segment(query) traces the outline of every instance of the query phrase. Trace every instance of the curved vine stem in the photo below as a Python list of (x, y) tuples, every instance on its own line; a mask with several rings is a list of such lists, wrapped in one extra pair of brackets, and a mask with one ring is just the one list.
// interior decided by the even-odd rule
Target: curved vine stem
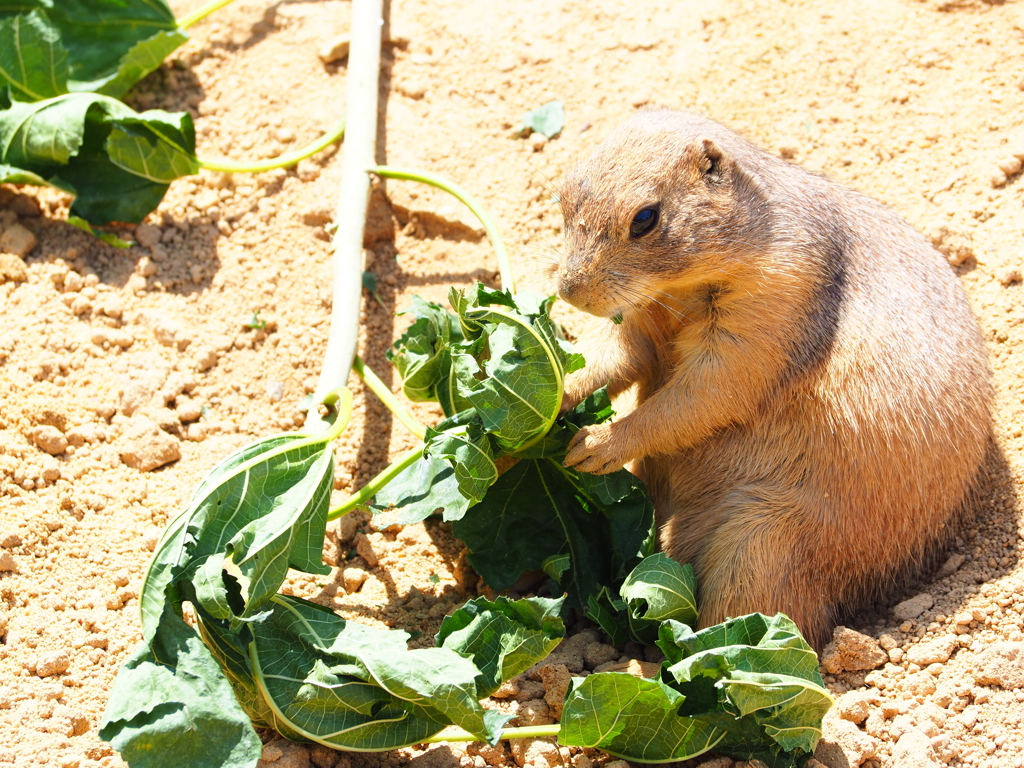
[(420, 423), (405, 409), (387, 386), (365, 363), (358, 355), (354, 359), (352, 369), (361, 378), (366, 385), (403, 425), (420, 440), (424, 439), (427, 427)]
[(305, 146), (291, 152), (276, 157), (258, 161), (234, 161), (226, 159), (207, 159), (197, 158), (200, 167), (208, 170), (232, 173), (246, 172), (255, 173), (292, 166), (324, 149), (337, 141), (344, 135), (347, 121), (343, 118), (317, 140)]
[(210, 0), (210, 1), (178, 21), (178, 27), (183, 30), (195, 24), (222, 7), (234, 1), (235, 0)]
[(405, 469), (423, 456), (423, 446), (421, 445), (406, 453), (399, 459), (390, 465), (362, 488), (350, 497), (341, 505), (329, 511), (327, 519), (329, 521), (339, 518), (361, 507), (365, 506), (376, 493)]
[(504, 243), (491, 217), (475, 198), (460, 186), (440, 176), (428, 172), (397, 168), (389, 166), (377, 166), (368, 170), (381, 177), (416, 181), (436, 187), (450, 193), (466, 205), (479, 220), (495, 249), (503, 288), (514, 294), (515, 290), (514, 278)]

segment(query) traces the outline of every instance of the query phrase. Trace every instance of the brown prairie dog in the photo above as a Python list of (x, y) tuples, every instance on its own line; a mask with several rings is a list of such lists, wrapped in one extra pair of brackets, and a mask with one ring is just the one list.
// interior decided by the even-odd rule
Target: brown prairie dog
[(570, 446), (565, 464), (593, 472), (609, 472), (631, 462), (654, 498), (663, 550), (697, 569), (702, 626), (749, 612), (786, 612), (819, 648), (840, 614), (886, 589), (944, 540), (958, 512), (963, 510), (990, 443), (990, 378), (982, 338), (956, 276), (939, 253), (897, 215), (860, 194), (771, 156), (718, 124), (690, 113), (642, 110), (615, 131), (565, 181), (561, 196), (566, 244), (558, 269), (559, 293), (571, 304), (602, 319), (579, 340), (588, 366), (566, 381), (567, 406), (607, 383), (613, 395), (635, 385), (637, 408), (618, 420), (582, 430)]

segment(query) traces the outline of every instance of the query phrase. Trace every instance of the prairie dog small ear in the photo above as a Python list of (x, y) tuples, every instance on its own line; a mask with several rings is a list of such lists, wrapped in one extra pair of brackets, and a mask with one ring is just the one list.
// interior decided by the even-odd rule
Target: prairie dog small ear
[(703, 175), (710, 181), (717, 182), (723, 180), (724, 170), (728, 163), (727, 159), (720, 147), (711, 138), (703, 138), (698, 141), (698, 150), (700, 154), (700, 168)]

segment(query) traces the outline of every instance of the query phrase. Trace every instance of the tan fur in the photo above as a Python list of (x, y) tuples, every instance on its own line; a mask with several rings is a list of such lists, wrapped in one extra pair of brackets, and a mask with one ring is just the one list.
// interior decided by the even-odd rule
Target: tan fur
[[(788, 613), (815, 644), (823, 643), (837, 615), (866, 598), (883, 592), (943, 537), (976, 477), (989, 443), (991, 390), (984, 346), (958, 280), (940, 254), (898, 217), (873, 200), (769, 155), (714, 122), (686, 113), (644, 110), (628, 121), (567, 177), (561, 196), (567, 244), (558, 270), (560, 295), (601, 319), (622, 315), (620, 326), (604, 319), (580, 340), (589, 365), (566, 382), (567, 406), (607, 383), (613, 394), (636, 386), (638, 407), (615, 422), (583, 429), (570, 447), (566, 465), (606, 473), (631, 462), (653, 494), (664, 551), (697, 569), (703, 626), (751, 611)], [(657, 227), (633, 239), (628, 228), (638, 210), (660, 205)]]

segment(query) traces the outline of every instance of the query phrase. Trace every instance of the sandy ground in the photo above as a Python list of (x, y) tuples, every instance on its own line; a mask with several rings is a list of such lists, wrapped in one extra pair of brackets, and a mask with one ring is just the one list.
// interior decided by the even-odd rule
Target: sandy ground
[[(1019, 494), (1024, 444), (1022, 391), (1024, 183), (1015, 157), (1024, 158), (1024, 3), (977, 0), (639, 2), (394, 0), (382, 66), (380, 161), (446, 174), (478, 195), (504, 231), (522, 282), (542, 288), (560, 243), (560, 214), (551, 196), (563, 171), (641, 104), (694, 108), (743, 132), (766, 148), (881, 199), (923, 231), (946, 253), (967, 289), (989, 345), (998, 393), (995, 427), (999, 446), (983, 502), (937, 571), (853, 620), (826, 661), (827, 682), (839, 698), (817, 758), (828, 766), (1024, 766), (1024, 569), (1019, 560)], [(6, 260), (0, 297), (0, 765), (121, 766), (121, 760), (95, 733), (114, 673), (139, 636), (136, 592), (156, 538), (206, 470), (236, 446), (303, 422), (298, 401), (312, 389), (324, 349), (330, 309), (328, 235), (339, 171), (339, 154), (330, 149), (290, 170), (233, 178), (207, 172), (176, 184), (144, 228), (122, 231), (141, 243), (127, 252), (104, 246), (64, 223), (69, 200), (51, 190), (0, 188), (0, 229), (19, 223), (39, 239), (20, 269)], [(269, 157), (312, 140), (343, 113), (345, 66), (320, 62), (319, 48), (348, 29), (348, 3), (240, 0), (194, 28), (194, 39), (130, 97), (137, 108), (189, 109), (196, 118), (200, 156)], [(324, 601), (349, 617), (417, 630), (425, 644), (444, 614), (479, 588), (450, 532), (435, 523), (382, 532), (358, 517), (332, 528), (324, 551), (332, 576), (290, 580), (289, 589)], [(441, 302), (450, 286), (498, 279), (493, 254), (474, 221), (452, 198), (406, 182), (390, 182), (374, 200), (367, 265), (380, 279), (380, 302), (364, 292), (360, 352), (390, 385), (399, 384), (382, 355), (405, 322), (394, 314), (416, 293)], [(486, 751), (447, 746), (352, 758), (272, 741), (264, 754), (267, 765), (586, 765), (604, 758), (544, 748)], [(356, 417), (339, 444), (335, 498), (341, 501), (413, 441), (354, 379)], [(512, 137), (523, 112), (554, 98), (565, 100), (566, 129), (542, 148)], [(590, 633), (577, 642), (585, 667), (620, 656)], [(526, 680), (501, 706), (527, 711), (544, 692)], [(200, 5), (194, 0), (172, 2), (179, 16)], [(245, 327), (258, 309), (265, 329)], [(438, 412), (418, 406), (418, 417), (433, 420)]]

